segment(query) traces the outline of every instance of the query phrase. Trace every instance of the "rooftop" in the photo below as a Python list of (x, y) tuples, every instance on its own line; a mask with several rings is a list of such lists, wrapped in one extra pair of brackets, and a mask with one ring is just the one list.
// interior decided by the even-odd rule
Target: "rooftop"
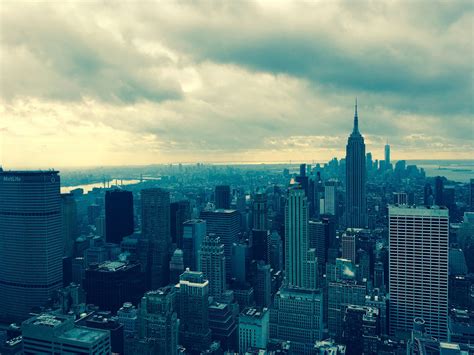
[(251, 307), (247, 307), (241, 312), (241, 316), (243, 316), (246, 318), (251, 318), (260, 319), (267, 313), (267, 309), (265, 307), (264, 309), (260, 311), (261, 310)]
[(50, 314), (41, 314), (39, 315), (31, 318), (25, 321), (24, 323), (29, 325), (33, 325), (39, 327), (56, 328), (67, 322), (73, 320), (70, 318), (65, 316), (61, 316)]
[(62, 339), (72, 340), (85, 343), (93, 343), (102, 338), (108, 336), (108, 331), (104, 330), (95, 329), (84, 327), (79, 327), (77, 326), (72, 329), (65, 332), (62, 335), (58, 336)]
[(405, 205), (401, 206), (397, 205), (389, 205), (389, 215), (394, 216), (392, 215), (396, 215), (405, 216), (403, 215), (414, 216), (445, 217), (449, 216), (448, 215), (448, 208), (441, 206), (411, 206)]
[(125, 269), (128, 264), (124, 262), (116, 261), (107, 261), (99, 265), (98, 269), (99, 269), (102, 271), (114, 272), (120, 269)]

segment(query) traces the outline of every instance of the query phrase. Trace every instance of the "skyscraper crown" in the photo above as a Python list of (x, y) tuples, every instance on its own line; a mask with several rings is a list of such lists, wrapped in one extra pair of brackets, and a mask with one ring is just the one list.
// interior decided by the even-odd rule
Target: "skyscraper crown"
[(358, 119), (357, 102), (357, 97), (355, 100), (355, 107), (354, 120), (353, 133), (356, 134), (360, 134), (358, 126)]

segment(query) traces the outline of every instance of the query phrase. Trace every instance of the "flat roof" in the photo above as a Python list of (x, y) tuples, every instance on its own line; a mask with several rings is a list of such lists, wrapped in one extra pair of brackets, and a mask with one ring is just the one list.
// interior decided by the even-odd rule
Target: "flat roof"
[(103, 271), (108, 271), (113, 272), (126, 267), (127, 265), (128, 264), (123, 262), (117, 261), (106, 261), (98, 266), (98, 270)]
[(65, 332), (59, 336), (60, 339), (64, 339), (76, 341), (86, 343), (93, 343), (108, 335), (108, 331), (104, 330), (96, 329), (85, 327), (75, 326), (74, 328), (69, 330)]
[(241, 312), (241, 316), (243, 316), (247, 318), (251, 318), (260, 319), (267, 313), (267, 309), (265, 308), (262, 310), (252, 307), (247, 307)]
[(389, 205), (389, 215), (394, 216), (414, 216), (445, 217), (449, 217), (449, 212), (447, 208), (442, 206), (407, 206), (405, 205), (401, 206), (393, 205)]
[(233, 209), (215, 209), (213, 210), (204, 210), (200, 213), (207, 213), (205, 212), (214, 213), (220, 213), (229, 214), (237, 212), (237, 210)]
[(25, 323), (41, 327), (55, 328), (60, 326), (64, 323), (68, 321), (71, 321), (71, 318), (62, 316), (59, 316), (51, 314), (41, 314), (37, 316), (36, 316), (25, 321)]

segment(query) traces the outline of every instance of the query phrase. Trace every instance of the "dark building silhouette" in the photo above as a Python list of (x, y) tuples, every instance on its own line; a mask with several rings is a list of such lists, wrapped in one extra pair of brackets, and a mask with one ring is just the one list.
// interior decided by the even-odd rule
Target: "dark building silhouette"
[(211, 330), (212, 340), (220, 342), (222, 350), (233, 349), (237, 349), (238, 337), (238, 320), (237, 322), (238, 306), (236, 309), (233, 304), (214, 302), (209, 307), (209, 326)]
[(79, 324), (87, 326), (88, 328), (108, 330), (110, 333), (110, 341), (112, 353), (119, 354), (124, 354), (124, 327), (117, 320), (111, 319), (111, 315), (107, 312), (100, 312), (97, 314), (93, 314), (82, 321)]
[(10, 320), (25, 320), (33, 307), (42, 306), (55, 291), (62, 287), (63, 281), (62, 263), (63, 249), (61, 217), (60, 178), (57, 171), (4, 171), (0, 170), (0, 316)]
[(171, 239), (172, 243), (176, 243), (177, 247), (181, 249), (183, 248), (183, 223), (191, 218), (190, 205), (189, 201), (185, 200), (181, 201), (173, 202), (170, 205), (170, 229)]
[(309, 248), (314, 248), (316, 253), (316, 257), (318, 258), (318, 263), (324, 265), (327, 260), (327, 252), (329, 244), (328, 235), (325, 224), (321, 221), (310, 220), (308, 223), (308, 228)]
[(268, 230), (267, 215), (267, 195), (263, 193), (259, 193), (255, 195), (253, 203), (253, 229), (258, 230)]
[(169, 267), (171, 243), (170, 228), (170, 195), (168, 191), (160, 188), (150, 188), (141, 191), (142, 217), (142, 237), (150, 242), (150, 258), (148, 274), (148, 284), (149, 288), (154, 289), (167, 285), (169, 280)]
[(379, 338), (380, 331), (379, 326), (379, 318), (378, 309), (370, 307), (351, 305), (349, 305), (345, 311), (343, 322), (343, 332), (342, 341), (346, 346), (347, 353), (352, 355), (373, 354), (377, 354), (377, 345)]
[(74, 250), (74, 242), (77, 237), (77, 209), (76, 202), (74, 196), (70, 193), (66, 194), (61, 194), (61, 204), (62, 226), (63, 253), (64, 256), (72, 257)]
[(357, 101), (355, 107), (354, 124), (353, 131), (349, 137), (346, 149), (346, 221), (347, 227), (358, 228), (365, 228), (367, 224), (366, 189), (366, 164), (365, 145), (363, 136), (359, 133), (358, 122)]
[(105, 210), (106, 232), (106, 242), (120, 244), (124, 237), (133, 234), (134, 228), (133, 196), (132, 192), (118, 189), (106, 191), (105, 198)]
[(175, 287), (167, 286), (153, 291), (146, 292), (141, 301), (138, 316), (138, 333), (139, 341), (134, 350), (129, 352), (136, 354), (161, 354), (178, 355), (178, 332), (179, 322), (176, 311), (177, 302), (176, 297), (177, 293)]
[(215, 205), (217, 209), (230, 209), (231, 199), (230, 190), (230, 186), (228, 185), (219, 185), (215, 187)]
[(211, 332), (209, 326), (209, 311), (208, 307), (209, 287), (209, 281), (205, 279), (202, 272), (191, 271), (188, 269), (180, 276), (179, 287), (179, 307), (180, 331), (179, 329), (180, 342), (190, 354), (194, 352), (199, 353), (208, 349), (211, 341)]
[(444, 185), (443, 178), (439, 176), (437, 176), (434, 183), (435, 187), (434, 196), (435, 201), (435, 205), (439, 206), (443, 206), (445, 205), (444, 198)]
[(424, 204), (425, 206), (429, 206), (433, 205), (434, 200), (433, 197), (433, 193), (431, 185), (428, 183), (426, 183), (424, 189)]
[(474, 179), (470, 179), (470, 208), (474, 213)]
[(183, 223), (183, 258), (184, 266), (188, 267), (192, 270), (198, 270), (199, 258), (199, 252), (201, 248), (201, 245), (207, 233), (206, 221), (201, 219), (192, 219), (194, 220), (189, 220)]
[(271, 302), (271, 268), (269, 264), (266, 264), (260, 260), (254, 264), (255, 271), (253, 283), (255, 301), (257, 307), (269, 307)]
[(252, 244), (253, 260), (260, 260), (266, 263), (270, 263), (271, 236), (269, 230), (257, 230), (253, 229), (252, 232)]
[(307, 198), (309, 199), (308, 187), (309, 187), (308, 177), (306, 174), (306, 164), (300, 164), (300, 173), (299, 175), (295, 177), (295, 181), (299, 183), (304, 191)]
[(102, 310), (115, 312), (122, 306), (124, 302), (138, 303), (145, 290), (145, 280), (144, 276), (140, 271), (140, 264), (127, 264), (123, 262), (113, 261), (108, 261), (99, 265), (94, 264), (85, 271), (85, 277), (83, 286), (87, 295), (87, 303), (96, 305)]

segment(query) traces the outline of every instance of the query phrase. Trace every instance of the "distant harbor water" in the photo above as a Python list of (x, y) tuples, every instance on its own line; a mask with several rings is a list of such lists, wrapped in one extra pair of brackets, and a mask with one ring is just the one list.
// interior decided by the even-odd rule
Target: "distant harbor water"
[(418, 168), (424, 168), (427, 177), (443, 176), (450, 180), (460, 182), (469, 182), (474, 176), (474, 160), (441, 160), (437, 161), (433, 160), (420, 160), (416, 161), (407, 161), (407, 165), (414, 164), (418, 166)]
[[(104, 188), (104, 182), (98, 182), (96, 183), (87, 184), (72, 186), (62, 186), (61, 189), (61, 193), (68, 193), (76, 189), (81, 188), (83, 189), (85, 194), (91, 191), (95, 188)], [(111, 186), (116, 185), (120, 186), (123, 185), (130, 185), (140, 183), (140, 180), (136, 179), (126, 179), (122, 180), (118, 179), (116, 180), (114, 179), (106, 182), (107, 186)]]

